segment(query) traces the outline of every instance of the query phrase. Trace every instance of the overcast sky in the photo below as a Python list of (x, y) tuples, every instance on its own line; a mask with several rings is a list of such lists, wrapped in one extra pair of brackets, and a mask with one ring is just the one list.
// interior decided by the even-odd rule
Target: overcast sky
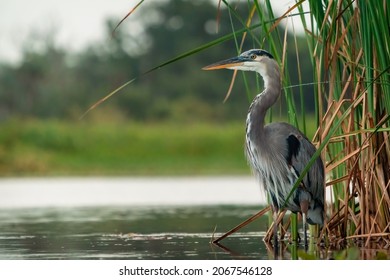
[[(115, 17), (122, 18), (141, 0), (35, 0), (0, 0), (0, 61), (13, 62), (17, 61), (20, 57), (20, 49), (22, 44), (34, 33), (47, 34), (54, 30), (56, 42), (62, 46), (72, 50), (79, 50), (94, 41), (101, 41), (104, 35), (105, 20), (109, 17)], [(294, 0), (274, 0), (284, 11), (289, 6), (293, 5)], [(142, 7), (135, 12), (142, 12)], [(127, 23), (132, 20), (130, 16)]]
[(57, 42), (62, 45), (76, 50), (81, 48), (92, 41), (101, 40), (104, 34), (105, 19), (111, 16), (122, 17), (139, 1), (131, 0), (29, 0), (0, 0), (0, 60), (4, 61), (16, 61), (19, 57), (21, 44), (34, 32), (40, 32), (44, 34), (55, 30)]

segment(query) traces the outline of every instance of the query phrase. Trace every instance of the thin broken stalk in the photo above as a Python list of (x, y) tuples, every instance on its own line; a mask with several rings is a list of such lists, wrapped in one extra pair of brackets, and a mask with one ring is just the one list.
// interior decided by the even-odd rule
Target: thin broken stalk
[(218, 243), (230, 235), (236, 232), (242, 228), (249, 224), (258, 218), (262, 216), (266, 213), (272, 209), (270, 208), (272, 207), (268, 206), (246, 220), (235, 227), (224, 234), (220, 237), (212, 241), (212, 243), (216, 244)]

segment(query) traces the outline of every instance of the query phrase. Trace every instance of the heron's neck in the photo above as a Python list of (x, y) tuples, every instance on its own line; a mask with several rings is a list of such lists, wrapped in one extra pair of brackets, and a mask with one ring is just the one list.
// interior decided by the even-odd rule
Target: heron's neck
[(265, 69), (268, 71), (262, 71), (258, 73), (263, 77), (265, 90), (263, 92), (257, 95), (253, 100), (249, 108), (247, 117), (246, 130), (246, 135), (251, 139), (260, 139), (263, 137), (264, 121), (267, 111), (276, 101), (280, 95), (281, 89), (280, 73), (278, 65), (277, 66), (276, 62), (272, 69)]

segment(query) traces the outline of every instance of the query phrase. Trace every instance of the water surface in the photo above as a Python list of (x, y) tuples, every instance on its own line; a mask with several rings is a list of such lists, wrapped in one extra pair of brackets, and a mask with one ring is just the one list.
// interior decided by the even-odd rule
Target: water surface
[[(218, 247), (210, 244), (211, 239), (218, 237), (263, 208), (264, 198), (252, 178), (237, 177), (186, 178), (102, 178), (12, 178), (0, 180), (0, 259), (239, 259), (274, 259), (273, 248), (268, 248), (263, 241), (268, 222), (265, 216), (222, 241), (222, 246)], [(280, 248), (279, 258), (288, 259), (295, 258), (297, 248), (285, 241)], [(309, 248), (309, 253), (320, 259), (332, 258), (334, 253), (322, 248)], [(363, 248), (360, 253), (361, 258), (374, 259), (379, 251)], [(384, 254), (390, 256), (388, 249)]]
[(258, 186), (252, 177), (137, 177), (133, 178), (121, 177), (81, 177), (79, 178), (10, 178), (0, 179), (0, 209), (8, 207), (18, 208), (25, 207), (59, 207), (114, 206), (157, 205), (161, 206), (168, 205), (210, 205), (225, 204), (258, 205), (266, 201)]
[(198, 259), (267, 258), (266, 250), (261, 238), (265, 229), (260, 221), (229, 238), (226, 243), (232, 251), (210, 245), (211, 237), (220, 235), (261, 209), (260, 203), (263, 198), (253, 179), (248, 177), (223, 177), (165, 178), (10, 178), (0, 180), (0, 259)]
[[(219, 229), (224, 230), (235, 225), (246, 217), (258, 210), (254, 207), (244, 206), (226, 206), (221, 206), (161, 207), (154, 206), (146, 207), (102, 207), (64, 208), (39, 208), (3, 209), (0, 213), (0, 259), (229, 259), (236, 258), (255, 259), (268, 258), (266, 249), (262, 240), (262, 228), (260, 222), (252, 225), (243, 231), (232, 236), (224, 243), (230, 248), (230, 252), (209, 244), (213, 234), (220, 236)], [(217, 232), (213, 233), (215, 226), (217, 226)]]

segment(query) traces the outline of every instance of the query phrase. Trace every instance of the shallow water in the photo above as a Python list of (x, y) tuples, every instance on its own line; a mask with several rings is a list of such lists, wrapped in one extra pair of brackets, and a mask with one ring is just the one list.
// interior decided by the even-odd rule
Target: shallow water
[[(0, 213), (0, 259), (233, 259), (237, 258), (254, 259), (268, 259), (267, 251), (262, 239), (263, 232), (259, 221), (244, 231), (234, 234), (223, 243), (229, 247), (230, 252), (209, 244), (211, 240), (215, 226), (224, 230), (230, 229), (226, 225), (232, 227), (259, 209), (254, 207), (242, 206), (215, 206), (179, 207), (98, 207), (76, 208), (41, 208), (3, 209)], [(222, 233), (217, 231), (214, 236), (218, 236)]]
[[(21, 178), (0, 179), (0, 259), (168, 259), (274, 259), (274, 248), (268, 248), (263, 241), (268, 222), (267, 217), (262, 217), (243, 229), (223, 240), (220, 247), (210, 244), (211, 240), (220, 236), (263, 208), (264, 199), (252, 178), (244, 177), (234, 177), (184, 178)], [(296, 250), (304, 248), (297, 248), (285, 241), (280, 247), (279, 258), (284, 259), (297, 258)], [(316, 247), (309, 247), (309, 254), (320, 259), (333, 258), (338, 252), (326, 250)], [(379, 251), (361, 247), (354, 257), (365, 259), (375, 259)], [(384, 256), (390, 256), (388, 249)]]
[(263, 198), (252, 177), (164, 177), (162, 178), (6, 178), (0, 180), (0, 259), (225, 259), (241, 257), (250, 258), (262, 258), (267, 256), (262, 237), (264, 229), (259, 221), (228, 239), (226, 244), (239, 253), (228, 252), (209, 244), (217, 225), (216, 237), (261, 209), (259, 205)]
[(115, 177), (47, 178), (8, 178), (0, 179), (0, 208), (43, 207), (74, 207), (97, 206), (133, 206), (156, 205), (160, 206), (183, 205), (187, 206), (202, 205), (234, 204), (247, 205), (257, 205), (267, 202), (254, 179), (250, 177), (242, 177), (236, 176), (230, 177), (224, 176), (222, 177)]

